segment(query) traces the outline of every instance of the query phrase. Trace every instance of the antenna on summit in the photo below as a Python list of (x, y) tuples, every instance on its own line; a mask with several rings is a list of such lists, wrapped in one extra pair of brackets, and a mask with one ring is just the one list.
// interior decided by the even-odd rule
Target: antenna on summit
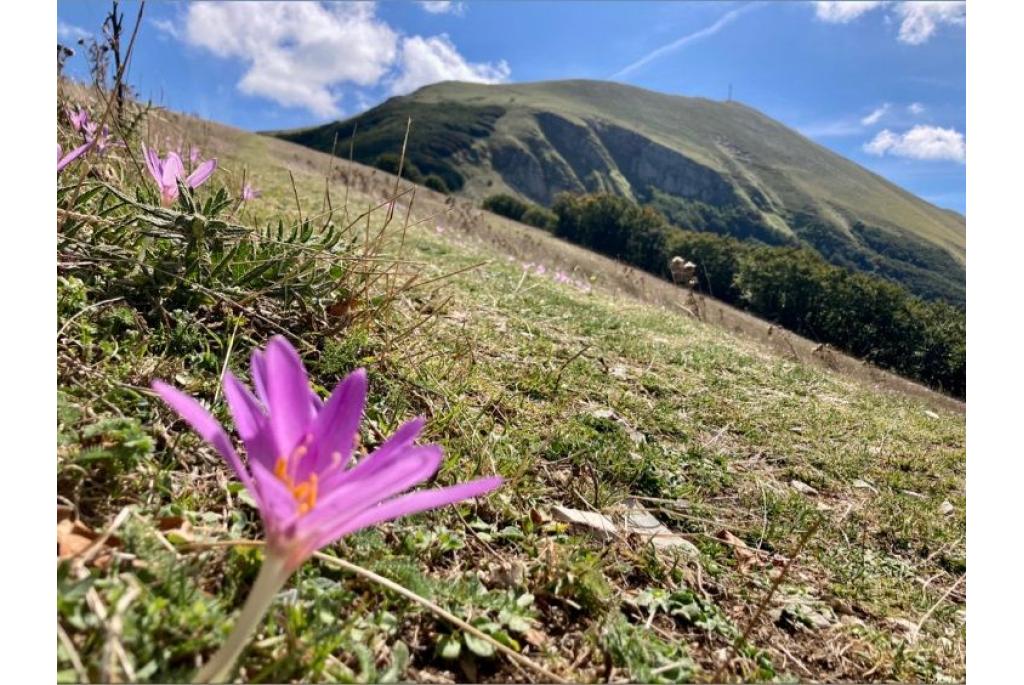
[(732, 102), (732, 98), (733, 86), (731, 82), (728, 87), (728, 93), (727, 102)]

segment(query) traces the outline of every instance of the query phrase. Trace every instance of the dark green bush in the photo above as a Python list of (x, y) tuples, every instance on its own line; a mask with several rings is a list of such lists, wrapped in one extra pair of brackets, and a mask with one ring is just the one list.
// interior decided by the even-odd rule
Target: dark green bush
[(443, 178), (435, 174), (429, 174), (423, 180), (423, 185), (428, 188), (445, 194), (450, 194), (450, 190)]
[(481, 206), (486, 210), (517, 221), (521, 220), (523, 216), (530, 207), (527, 203), (513, 196), (506, 194), (495, 194), (484, 199)]

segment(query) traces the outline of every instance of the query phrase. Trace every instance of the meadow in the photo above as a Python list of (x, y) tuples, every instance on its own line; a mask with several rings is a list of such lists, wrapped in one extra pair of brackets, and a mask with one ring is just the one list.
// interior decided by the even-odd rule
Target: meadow
[[(487, 496), (368, 528), (341, 539), (301, 566), (274, 600), (231, 676), (244, 682), (436, 682), (935, 681), (965, 678), (965, 424), (962, 404), (837, 354), (815, 355), (811, 343), (708, 299), (696, 318), (680, 289), (544, 233), (348, 160), (153, 107), (131, 104), (115, 116), (111, 97), (62, 81), (58, 99), (59, 157), (88, 146), (59, 170), (57, 180), (58, 538), (57, 675), (60, 682), (160, 682), (189, 680), (226, 639), (265, 556), (259, 508), (222, 458), (159, 400), (150, 383), (162, 378), (196, 398), (231, 431), (221, 378), (228, 369), (248, 383), (248, 355), (281, 334), (297, 349), (321, 398), (355, 368), (366, 368), (370, 391), (357, 442), (362, 456), (415, 415), (427, 419), (421, 440), (444, 447), (437, 486), (499, 473), (505, 484)], [(177, 148), (185, 168), (159, 187), (141, 146), (164, 155)], [(90, 133), (78, 118), (83, 109), (96, 126)]]

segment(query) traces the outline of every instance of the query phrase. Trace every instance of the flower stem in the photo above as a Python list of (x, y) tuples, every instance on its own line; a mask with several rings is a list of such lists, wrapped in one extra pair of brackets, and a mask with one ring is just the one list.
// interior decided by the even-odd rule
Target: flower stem
[(217, 652), (199, 671), (195, 677), (194, 683), (222, 683), (227, 682), (234, 664), (265, 615), (276, 595), (292, 573), (286, 566), (286, 560), (282, 557), (274, 555), (267, 555), (251, 591), (231, 633), (227, 640)]

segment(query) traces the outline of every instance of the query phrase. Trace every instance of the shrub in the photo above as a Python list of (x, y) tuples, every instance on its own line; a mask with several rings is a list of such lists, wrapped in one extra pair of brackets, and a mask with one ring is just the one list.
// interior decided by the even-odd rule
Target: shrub
[(507, 194), (497, 194), (486, 197), (482, 203), (482, 208), (505, 217), (512, 219), (519, 222), (529, 208), (528, 204), (517, 198)]
[(445, 194), (450, 194), (450, 190), (448, 186), (442, 178), (435, 174), (429, 174), (423, 180), (423, 185), (428, 188)]

